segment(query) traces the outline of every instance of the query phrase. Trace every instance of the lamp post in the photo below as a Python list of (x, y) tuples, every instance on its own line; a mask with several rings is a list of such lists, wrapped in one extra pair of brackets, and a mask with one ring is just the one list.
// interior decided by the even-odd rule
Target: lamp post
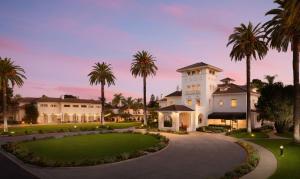
[(282, 144), (280, 147), (280, 156), (283, 156), (284, 150), (284, 146)]

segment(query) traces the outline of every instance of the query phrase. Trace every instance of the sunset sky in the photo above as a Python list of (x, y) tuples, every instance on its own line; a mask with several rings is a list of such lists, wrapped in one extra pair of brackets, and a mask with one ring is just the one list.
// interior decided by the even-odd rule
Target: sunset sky
[[(108, 99), (115, 93), (122, 93), (126, 96), (142, 97), (142, 82), (141, 78), (134, 79), (129, 72), (133, 54), (140, 50), (147, 50), (156, 57), (158, 69), (157, 76), (148, 79), (148, 95), (153, 93), (157, 96), (164, 95), (174, 91), (180, 83), (180, 75), (175, 69), (201, 61), (218, 67), (224, 70), (218, 78), (229, 77), (235, 79), (238, 84), (245, 84), (245, 62), (233, 62), (229, 57), (230, 48), (226, 47), (228, 37), (234, 27), (250, 21), (254, 23), (264, 22), (271, 17), (264, 17), (265, 12), (275, 7), (272, 0), (211, 0), (207, 1), (193, 0), (178, 1), (172, 0), (54, 0), (49, 1), (33, 0), (8, 0), (0, 2), (0, 57), (11, 57), (15, 62), (26, 70), (27, 79), (23, 87), (15, 89), (15, 93), (24, 96), (40, 96), (44, 94), (48, 96), (55, 97), (65, 94), (71, 94), (85, 98), (97, 98), (100, 94), (100, 87), (90, 87), (87, 75), (95, 62), (100, 62), (104, 61), (111, 64), (117, 79), (116, 85), (105, 90)], [(259, 78), (263, 79), (265, 75), (278, 75), (278, 79), (287, 84), (292, 83), (292, 53), (279, 53), (271, 49), (262, 61), (252, 61), (252, 78)]]

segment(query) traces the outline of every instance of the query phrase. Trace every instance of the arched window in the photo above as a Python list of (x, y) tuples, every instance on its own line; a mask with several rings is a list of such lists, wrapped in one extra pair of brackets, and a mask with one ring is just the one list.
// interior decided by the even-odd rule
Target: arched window
[(170, 115), (165, 115), (164, 118), (164, 127), (172, 127), (172, 119)]
[(203, 121), (203, 116), (204, 115), (200, 114), (198, 116), (198, 124), (201, 124)]

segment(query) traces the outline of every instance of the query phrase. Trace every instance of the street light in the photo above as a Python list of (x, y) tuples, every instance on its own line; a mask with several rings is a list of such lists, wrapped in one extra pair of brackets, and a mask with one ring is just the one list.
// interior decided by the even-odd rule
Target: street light
[(280, 156), (283, 156), (284, 150), (284, 146), (282, 144), (280, 147)]

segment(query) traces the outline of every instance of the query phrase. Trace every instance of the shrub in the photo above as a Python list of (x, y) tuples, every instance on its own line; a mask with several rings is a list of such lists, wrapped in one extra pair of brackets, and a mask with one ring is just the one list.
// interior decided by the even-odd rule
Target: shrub
[(238, 141), (237, 144), (238, 144), (246, 150), (248, 155), (246, 163), (243, 164), (237, 167), (232, 171), (226, 172), (224, 176), (221, 178), (226, 179), (239, 178), (244, 175), (252, 171), (258, 165), (259, 161), (259, 156), (258, 152), (253, 146), (248, 143), (240, 141)]
[(230, 126), (224, 125), (211, 125), (207, 126), (203, 126), (196, 129), (198, 131), (203, 132), (207, 132), (220, 133), (228, 131), (229, 128), (230, 130)]

